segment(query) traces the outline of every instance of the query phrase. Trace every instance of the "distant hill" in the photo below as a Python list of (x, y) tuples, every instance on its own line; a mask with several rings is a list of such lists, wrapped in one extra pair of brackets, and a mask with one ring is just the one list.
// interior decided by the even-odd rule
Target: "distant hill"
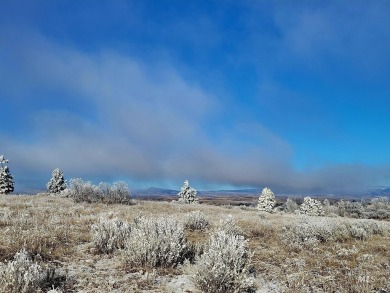
[(384, 196), (390, 196), (390, 186), (381, 186), (376, 188), (369, 193), (371, 197)]
[[(243, 189), (241, 190), (227, 190), (205, 191), (198, 191), (198, 196), (206, 197), (221, 196), (250, 196), (259, 195), (262, 191), (259, 189)], [(177, 196), (179, 190), (166, 189), (162, 188), (151, 187), (144, 189), (135, 189), (131, 190), (131, 195), (135, 197), (146, 197), (151, 196), (149, 197), (159, 196), (157, 197), (164, 196)]]
[(135, 189), (131, 190), (131, 195), (135, 197), (156, 197), (167, 196), (171, 196), (175, 195), (175, 196), (180, 192), (176, 190), (166, 189), (162, 188), (150, 187), (151, 188), (141, 189)]
[[(326, 198), (335, 200), (339, 199), (354, 200), (362, 200), (380, 196), (390, 196), (390, 186), (384, 186), (382, 187), (376, 187), (371, 190), (365, 193), (357, 194), (349, 194), (345, 193), (335, 194), (302, 194), (280, 193), (276, 192), (276, 196), (281, 199), (286, 199), (289, 197), (299, 197), (310, 196), (315, 198), (324, 199)], [(198, 190), (198, 196), (201, 198), (226, 197), (258, 197), (261, 193), (262, 189), (239, 189), (235, 190), (220, 190), (202, 191)], [(178, 196), (179, 190), (166, 189), (162, 188), (151, 187), (144, 189), (135, 189), (131, 190), (131, 195), (135, 197), (144, 198), (162, 198), (164, 197), (174, 199)]]

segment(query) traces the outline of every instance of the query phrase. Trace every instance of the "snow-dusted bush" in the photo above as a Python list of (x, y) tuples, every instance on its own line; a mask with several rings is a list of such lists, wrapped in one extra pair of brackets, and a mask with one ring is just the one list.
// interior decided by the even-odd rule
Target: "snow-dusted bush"
[(299, 207), (297, 203), (292, 199), (288, 198), (285, 205), (285, 211), (288, 213), (294, 213), (297, 209), (298, 211)]
[(309, 246), (314, 246), (321, 242), (338, 241), (343, 241), (349, 239), (354, 239), (365, 240), (373, 235), (387, 235), (390, 231), (390, 225), (389, 223), (372, 220), (362, 220), (342, 218), (335, 218), (321, 217), (315, 218), (304, 216), (297, 221), (284, 225), (282, 237), (286, 244), (306, 247)]
[(338, 209), (337, 205), (332, 205), (328, 199), (325, 199), (323, 202), (323, 207), (324, 215), (331, 217), (337, 217), (338, 213)]
[(257, 208), (259, 211), (263, 211), (271, 213), (274, 212), (274, 208), (276, 203), (275, 196), (275, 194), (267, 187), (263, 189), (261, 195), (259, 196)]
[(243, 236), (233, 235), (224, 231), (218, 231), (212, 235), (208, 245), (205, 249), (204, 253), (196, 258), (196, 263), (192, 268), (193, 278), (197, 286), (204, 292), (243, 292), (253, 288), (253, 278), (249, 276), (251, 256), (246, 247), (247, 243)]
[(53, 193), (59, 193), (64, 190), (66, 189), (66, 185), (63, 173), (59, 168), (55, 168), (52, 173), (52, 177), (48, 183), (47, 184), (47, 188), (48, 192)]
[(338, 209), (337, 211), (340, 216), (344, 217), (359, 218), (363, 218), (365, 213), (365, 210), (361, 202), (353, 202), (341, 200), (337, 203), (337, 207)]
[(231, 235), (243, 235), (242, 230), (237, 224), (235, 220), (231, 214), (230, 214), (226, 217), (224, 217), (219, 220), (217, 227), (217, 231), (223, 231)]
[(187, 247), (183, 224), (173, 217), (161, 217), (157, 218), (151, 217), (145, 217), (141, 216), (135, 220), (132, 229), (130, 238), (126, 242), (123, 251), (123, 260), (127, 266), (162, 267), (174, 267), (183, 261), (187, 251)]
[(322, 206), (321, 202), (315, 199), (313, 199), (309, 197), (305, 197), (304, 200), (304, 201), (300, 207), (300, 213), (303, 214), (311, 216), (320, 216), (324, 215), (323, 207)]
[(370, 204), (371, 202), (372, 207), (379, 209), (383, 208), (384, 209), (390, 209), (390, 198), (388, 197), (377, 197), (372, 199), (371, 198)]
[(6, 264), (0, 263), (0, 288), (1, 292), (19, 293), (30, 292), (37, 292), (40, 288), (40, 284), (43, 278), (40, 266), (32, 261), (30, 256), (25, 249), (15, 254), (14, 260), (7, 263)]
[(364, 217), (368, 218), (377, 219), (390, 219), (390, 198), (388, 197), (379, 197), (377, 198), (373, 198), (368, 206), (365, 208)]
[(51, 267), (42, 268), (40, 265), (33, 261), (29, 253), (24, 248), (22, 250), (16, 253), (13, 260), (6, 263), (0, 262), (0, 292), (15, 293), (47, 292), (62, 292), (59, 290), (65, 286), (71, 287), (71, 281), (63, 270), (57, 270)]
[(76, 202), (80, 202), (84, 201), (89, 202), (93, 202), (100, 201), (101, 199), (101, 195), (100, 191), (98, 187), (92, 184), (92, 182), (88, 181), (84, 181), (80, 178), (73, 178), (69, 180), (67, 189), (64, 190), (63, 194), (74, 199)]
[(181, 188), (181, 190), (178, 194), (180, 198), (179, 197), (179, 202), (186, 203), (198, 203), (198, 198), (196, 198), (197, 192), (194, 188), (190, 187), (189, 184), (188, 180), (186, 180), (185, 179), (184, 184)]
[(6, 165), (8, 162), (7, 158), (6, 160), (2, 154), (0, 157), (0, 165), (1, 163), (0, 170), (0, 194), (6, 194), (10, 193), (14, 191), (14, 184), (13, 177), (11, 174), (7, 165)]
[(203, 230), (207, 229), (210, 225), (209, 221), (204, 213), (198, 210), (197, 211), (193, 211), (187, 214), (186, 215), (184, 219), (184, 224), (185, 228), (193, 230)]
[(119, 182), (115, 182), (111, 185), (108, 184), (104, 182), (102, 182), (98, 185), (98, 189), (100, 190), (102, 200), (107, 203), (128, 203), (130, 194), (129, 189), (127, 183), (122, 181), (117, 181)]
[(116, 218), (112, 219), (108, 219), (101, 217), (99, 223), (92, 225), (91, 229), (92, 237), (93, 242), (98, 251), (104, 253), (109, 253), (116, 249), (120, 249), (124, 247), (126, 240), (130, 237), (130, 233), (131, 229), (129, 224), (120, 220)]
[(97, 186), (93, 184), (89, 181), (86, 182), (79, 178), (72, 178), (69, 182), (68, 187), (63, 194), (68, 197), (72, 197), (77, 202), (85, 201), (88, 202), (120, 203), (128, 203), (130, 200), (130, 195), (127, 183), (121, 181), (113, 183), (112, 185), (102, 182)]

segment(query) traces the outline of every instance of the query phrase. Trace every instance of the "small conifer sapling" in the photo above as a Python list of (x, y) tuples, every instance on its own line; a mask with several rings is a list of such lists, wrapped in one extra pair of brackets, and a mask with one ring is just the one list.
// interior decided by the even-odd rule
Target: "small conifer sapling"
[(2, 154), (0, 157), (0, 165), (1, 163), (0, 170), (0, 194), (6, 194), (10, 193), (14, 191), (14, 184), (13, 177), (10, 173), (9, 169), (7, 165), (6, 165), (8, 162), (7, 158), (6, 160)]
[(52, 177), (48, 183), (47, 184), (47, 190), (51, 193), (59, 193), (64, 190), (66, 189), (66, 184), (64, 178), (63, 172), (58, 168), (55, 168), (52, 173)]
[(197, 192), (194, 188), (190, 187), (189, 184), (188, 180), (186, 180), (185, 179), (184, 184), (181, 188), (181, 190), (178, 194), (180, 197), (179, 201), (185, 203), (198, 203), (198, 199), (196, 198)]

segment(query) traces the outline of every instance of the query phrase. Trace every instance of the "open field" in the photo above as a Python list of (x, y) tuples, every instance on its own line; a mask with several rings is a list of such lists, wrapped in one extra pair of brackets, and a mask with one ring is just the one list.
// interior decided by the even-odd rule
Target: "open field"
[[(58, 287), (64, 292), (200, 292), (193, 278), (193, 268), (197, 265), (195, 260), (178, 265), (153, 267), (140, 264), (130, 264), (125, 261), (123, 249), (114, 249), (109, 252), (102, 252), (97, 249), (91, 230), (102, 219), (118, 219), (129, 224), (133, 228), (135, 221), (141, 217), (166, 218), (171, 217), (183, 223), (192, 211), (201, 211), (209, 225), (199, 230), (184, 228), (187, 247), (197, 247), (197, 254), (201, 252), (215, 230), (222, 229), (235, 229), (248, 240), (247, 246), (252, 254), (249, 276), (253, 279), (257, 292), (390, 292), (390, 222), (336, 217), (311, 217), (280, 213), (270, 214), (261, 213), (251, 206), (241, 206), (225, 205), (240, 199), (231, 199), (222, 203), (222, 199), (216, 205), (204, 200), (199, 204), (181, 204), (174, 202), (135, 200), (129, 205), (75, 202), (69, 198), (41, 194), (33, 196), (0, 196), (0, 262), (7, 263), (12, 260), (15, 254), (25, 248), (42, 268), (49, 266), (56, 269), (58, 276), (51, 278), (51, 286)], [(135, 235), (130, 232), (130, 238)]]

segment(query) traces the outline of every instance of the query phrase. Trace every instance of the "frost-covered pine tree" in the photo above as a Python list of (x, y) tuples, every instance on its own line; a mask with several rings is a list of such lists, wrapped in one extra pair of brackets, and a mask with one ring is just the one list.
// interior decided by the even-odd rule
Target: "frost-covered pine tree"
[(274, 212), (274, 208), (276, 204), (275, 195), (268, 187), (267, 187), (263, 189), (258, 201), (257, 209), (260, 211), (263, 211), (271, 213)]
[(10, 173), (9, 169), (7, 165), (4, 165), (8, 163), (8, 162), (7, 158), (6, 160), (2, 154), (0, 157), (0, 165), (1, 163), (0, 172), (0, 194), (6, 194), (10, 193), (14, 191), (14, 183), (12, 175)]
[(195, 189), (190, 187), (189, 184), (188, 180), (186, 180), (185, 179), (184, 184), (181, 188), (181, 190), (178, 194), (180, 197), (179, 201), (185, 203), (198, 203), (198, 199), (196, 198), (197, 192)]
[(64, 178), (63, 172), (58, 168), (55, 168), (52, 173), (52, 177), (48, 183), (47, 184), (47, 190), (51, 193), (59, 193), (64, 190), (66, 189), (66, 184)]
[(300, 212), (301, 214), (305, 214), (311, 216), (323, 216), (324, 214), (323, 207), (320, 201), (313, 199), (309, 197), (305, 197), (304, 200), (304, 201), (300, 207)]

